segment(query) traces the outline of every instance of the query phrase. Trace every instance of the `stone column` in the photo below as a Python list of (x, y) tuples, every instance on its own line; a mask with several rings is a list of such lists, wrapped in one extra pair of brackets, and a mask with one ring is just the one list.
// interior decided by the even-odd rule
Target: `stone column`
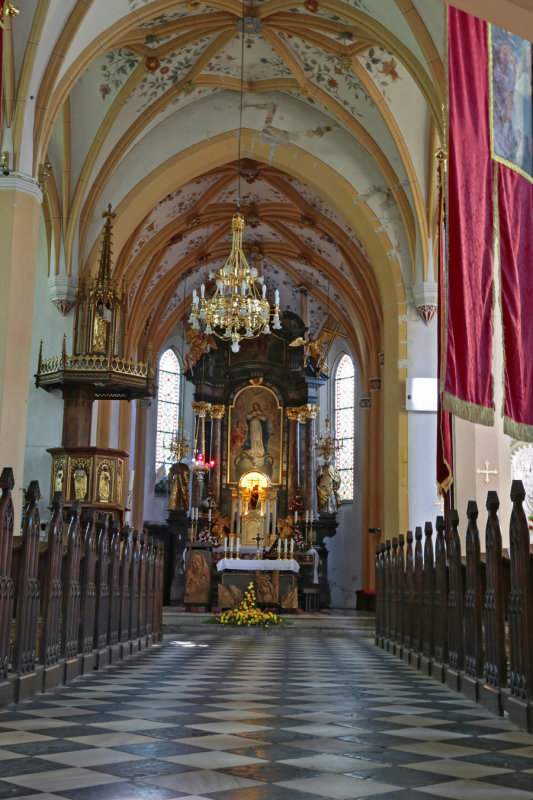
[(286, 414), (289, 426), (288, 439), (288, 459), (287, 463), (288, 483), (287, 504), (289, 505), (295, 495), (299, 481), (298, 468), (299, 428), (300, 407), (286, 407)]
[[(211, 408), (211, 404), (203, 401), (193, 401), (191, 406), (195, 415), (195, 450), (192, 456), (196, 458), (201, 453), (206, 458), (205, 447), (205, 420), (207, 415)], [(193, 475), (191, 487), (191, 507), (199, 507), (202, 501), (203, 495), (203, 487), (205, 474), (203, 469), (195, 469), (193, 465), (192, 471)]]
[(305, 435), (305, 452), (304, 475), (304, 507), (315, 513), (317, 505), (316, 496), (316, 455), (315, 451), (316, 429), (316, 417), (319, 410), (319, 404), (306, 404), (304, 414), (306, 422)]
[(226, 410), (224, 405), (212, 405), (210, 410), (212, 431), (212, 450), (211, 457), (216, 463), (211, 471), (210, 480), (211, 493), (218, 509), (220, 506), (221, 478), (222, 463), (222, 421)]
[[(2, 465), (12, 467), (17, 491), (23, 484), (23, 475), (28, 399), (28, 378), (35, 370), (31, 364), (31, 354), (39, 217), (42, 194), (35, 180), (25, 175), (12, 173), (2, 177), (0, 185), (0, 240), (2, 244), (2, 266), (0, 270), (0, 440), (2, 444)], [(18, 531), (20, 525), (21, 503), (15, 501), (14, 531)]]

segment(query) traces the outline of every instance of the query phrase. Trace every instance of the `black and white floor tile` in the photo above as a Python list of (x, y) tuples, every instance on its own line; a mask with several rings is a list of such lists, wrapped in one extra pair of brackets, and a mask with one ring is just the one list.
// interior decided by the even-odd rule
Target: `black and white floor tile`
[(348, 636), (337, 630), (251, 631), (215, 630), (171, 638), (149, 652), (0, 713), (0, 798), (52, 800), (135, 800), (139, 798), (197, 800), (366, 800), (533, 800), (533, 736), (517, 730), (513, 725), (406, 667), (397, 659), (375, 648), (362, 627), (359, 635)]

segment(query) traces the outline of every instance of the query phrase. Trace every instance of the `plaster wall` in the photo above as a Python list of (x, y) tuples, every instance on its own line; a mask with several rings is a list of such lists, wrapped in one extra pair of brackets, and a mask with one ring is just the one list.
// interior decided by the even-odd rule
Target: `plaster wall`
[[(408, 467), (409, 529), (414, 531), (417, 525), (423, 528), (425, 521), (430, 521), (434, 524), (436, 516), (441, 513), (438, 504), (438, 496), (436, 482), (436, 456), (437, 416), (435, 412), (425, 411), (408, 411)], [(436, 316), (427, 327), (414, 308), (410, 307), (408, 313), (407, 332), (408, 378), (437, 378), (437, 321)], [(403, 533), (407, 531), (387, 531), (387, 538)], [(405, 397), (399, 401), (405, 408)]]
[[(40, 341), (43, 340), (43, 357), (50, 357), (61, 352), (63, 338), (66, 334), (66, 346), (69, 353), (72, 343), (73, 310), (63, 317), (49, 298), (47, 279), (47, 266), (48, 262), (45, 227), (41, 213), (39, 225), (36, 274), (31, 352), (30, 371), (28, 378), (28, 414), (26, 428), (26, 441), (24, 461), (23, 484), (26, 488), (31, 480), (38, 480), (42, 496), (38, 504), (42, 522), (50, 518), (49, 508), (51, 477), (51, 457), (46, 448), (61, 446), (62, 435), (63, 403), (61, 391), (57, 390), (50, 393), (36, 388), (34, 374), (37, 368)], [(14, 504), (22, 503), (20, 487), (16, 485), (14, 495)]]

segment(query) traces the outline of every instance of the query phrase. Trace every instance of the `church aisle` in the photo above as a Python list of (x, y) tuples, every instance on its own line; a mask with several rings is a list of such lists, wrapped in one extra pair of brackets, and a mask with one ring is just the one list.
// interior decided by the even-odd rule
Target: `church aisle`
[(332, 619), (332, 629), (294, 628), (264, 631), (199, 628), (170, 637), (162, 645), (127, 662), (0, 713), (0, 796), (49, 800), (125, 800), (167, 798), (194, 800), (381, 800), (433, 800), (437, 798), (497, 800), (526, 800), (533, 797), (533, 738), (441, 685), (412, 671), (395, 658), (374, 647), (363, 627), (339, 630)]

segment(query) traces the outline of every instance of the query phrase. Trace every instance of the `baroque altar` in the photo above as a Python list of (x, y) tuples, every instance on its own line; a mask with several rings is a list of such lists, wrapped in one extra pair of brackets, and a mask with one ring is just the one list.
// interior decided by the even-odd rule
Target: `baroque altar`
[[(197, 571), (210, 576), (209, 602), (199, 599), (198, 605), (218, 606), (218, 587), (227, 583), (226, 572), (215, 568), (220, 555), (216, 548), (231, 543), (235, 549), (259, 546), (267, 551), (290, 537), (296, 550), (294, 558), (304, 563), (300, 571), (277, 570), (272, 560), (270, 571), (292, 576), (291, 592), (302, 597), (304, 585), (319, 583), (321, 605), (329, 606), (329, 585), (327, 575), (327, 549), (323, 539), (336, 535), (337, 519), (332, 500), (324, 504), (324, 492), (333, 486), (330, 472), (326, 482), (323, 468), (317, 470), (315, 448), (319, 390), (328, 380), (327, 372), (305, 350), (305, 325), (295, 313), (286, 312), (280, 316), (281, 330), (241, 342), (240, 352), (233, 352), (226, 342), (217, 342), (215, 350), (204, 333), (197, 332), (201, 346), (195, 347), (194, 330), (187, 335), (191, 345), (185, 378), (195, 386), (193, 407), (196, 421), (195, 449), (190, 473), (190, 506), (186, 510), (183, 498), (180, 507), (170, 505), (168, 522), (176, 542), (173, 576), (174, 587), (183, 586), (193, 554)], [(174, 592), (174, 602), (192, 607), (197, 602), (185, 588)], [(262, 572), (249, 560), (249, 569), (240, 566), (231, 573), (262, 576)], [(316, 555), (306, 555), (312, 545)], [(317, 520), (319, 506), (325, 513)]]

